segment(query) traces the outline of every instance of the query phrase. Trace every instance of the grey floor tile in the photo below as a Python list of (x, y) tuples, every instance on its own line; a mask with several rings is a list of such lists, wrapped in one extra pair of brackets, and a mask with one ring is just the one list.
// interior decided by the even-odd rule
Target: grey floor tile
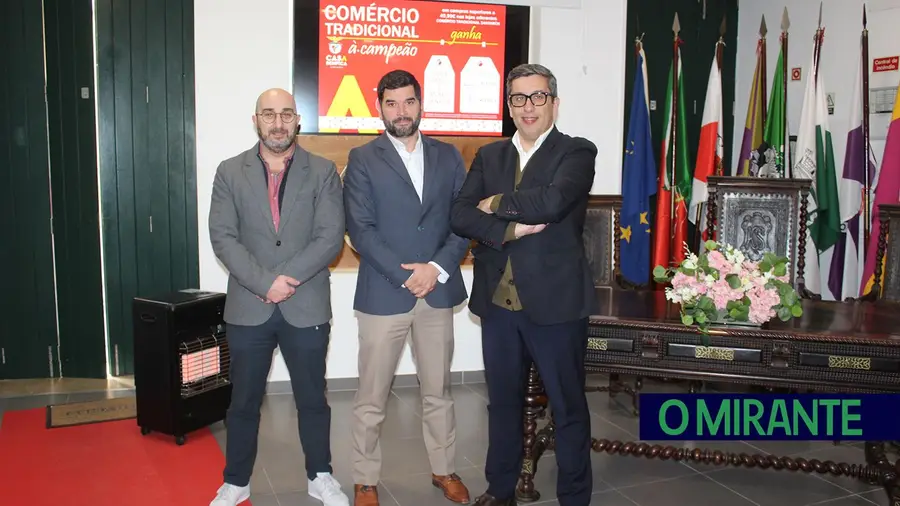
[(53, 394), (47, 394), (18, 397), (10, 397), (5, 399), (5, 404), (4, 411), (9, 411), (26, 410), (45, 407), (50, 405), (63, 403), (67, 402), (70, 394), (66, 393), (60, 394), (55, 393)]
[(819, 478), (800, 472), (739, 468), (733, 468), (725, 470), (707, 473), (704, 475), (762, 506), (770, 506), (803, 505), (826, 501), (850, 495), (848, 491)]
[(891, 502), (888, 497), (887, 493), (882, 489), (862, 494), (859, 496), (872, 504), (869, 505), (874, 504), (880, 506), (891, 506)]
[[(860, 446), (841, 444), (840, 445), (802, 455), (808, 460), (816, 459), (822, 462), (832, 461), (836, 463), (846, 463), (852, 465), (865, 465), (864, 451)], [(829, 482), (848, 491), (850, 493), (863, 493), (882, 488), (877, 485), (872, 485), (866, 482), (853, 478), (841, 476), (834, 476), (830, 474), (821, 474), (815, 473), (814, 476)]]
[[(871, 506), (874, 504), (860, 495), (854, 495), (850, 496), (844, 497), (824, 502), (816, 503), (812, 506)], [(888, 503), (885, 497), (884, 501), (884, 505), (887, 506)]]
[(280, 506), (280, 503), (276, 495), (272, 494), (258, 494), (254, 492), (250, 498), (250, 502), (252, 502), (253, 506)]
[[(754, 503), (741, 495), (713, 481), (704, 475), (694, 474), (694, 475), (658, 483), (641, 485), (627, 488), (618, 489), (618, 492), (640, 506), (655, 506), (659, 505), (674, 506), (695, 506), (699, 504), (739, 506), (750, 506)], [(786, 505), (796, 506), (791, 503), (783, 503)]]

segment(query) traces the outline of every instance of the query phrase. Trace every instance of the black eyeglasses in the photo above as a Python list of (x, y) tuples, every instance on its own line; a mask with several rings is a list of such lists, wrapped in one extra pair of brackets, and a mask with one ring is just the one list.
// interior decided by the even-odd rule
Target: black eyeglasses
[(284, 111), (280, 113), (276, 113), (272, 111), (264, 111), (266, 112), (256, 114), (261, 117), (265, 123), (269, 124), (274, 123), (276, 116), (280, 115), (283, 123), (292, 123), (297, 116), (295, 112), (289, 111)]
[(518, 93), (509, 95), (509, 102), (514, 107), (524, 107), (526, 103), (529, 99), (535, 107), (546, 105), (548, 98), (555, 96), (546, 92), (538, 91), (540, 92), (535, 92), (529, 95)]

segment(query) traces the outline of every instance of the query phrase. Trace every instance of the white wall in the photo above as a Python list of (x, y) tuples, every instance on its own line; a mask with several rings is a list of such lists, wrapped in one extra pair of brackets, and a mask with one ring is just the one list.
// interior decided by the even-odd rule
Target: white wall
[[(817, 27), (819, 2), (810, 0), (754, 0), (741, 2), (738, 24), (735, 125), (732, 160), (738, 160), (754, 68), (756, 63), (755, 53), (761, 16), (765, 15), (767, 27), (767, 89), (771, 90), (780, 46), (779, 37), (783, 8), (787, 7), (791, 24), (789, 29), (788, 68), (802, 67), (802, 78), (799, 82), (788, 79), (788, 117), (791, 133), (795, 135), (798, 129), (806, 80), (809, 76), (814, 34)], [(822, 24), (825, 29), (824, 46), (820, 66), (823, 73), (826, 91), (835, 93), (835, 111), (829, 118), (838, 173), (842, 171), (849, 122), (850, 102), (860, 52), (863, 0), (822, 0)], [(897, 86), (900, 74), (896, 72), (871, 73), (872, 59), (887, 56), (900, 55), (900, 39), (897, 35), (897, 28), (900, 24), (900, 0), (869, 0), (865, 2), (868, 11), (870, 87)], [(873, 150), (880, 164), (884, 144), (883, 138), (887, 128), (886, 115), (874, 115), (870, 117)]]
[[(196, 91), (198, 218), (201, 288), (225, 292), (228, 275), (214, 256), (209, 240), (207, 219), (213, 178), (218, 162), (250, 147), (256, 140), (251, 121), (255, 100), (261, 91), (274, 86), (292, 90), (292, 0), (195, 0), (195, 69)], [(624, 102), (624, 88), (626, 0), (514, 0), (510, 4), (541, 6), (532, 10), (532, 62), (545, 64), (559, 77), (561, 100), (558, 128), (569, 134), (587, 137), (597, 144), (599, 151), (593, 194), (616, 194), (620, 192)], [(357, 378), (357, 323), (352, 308), (356, 271), (336, 271), (332, 277), (333, 326), (327, 373), (328, 378)], [(480, 327), (466, 307), (460, 307), (455, 318), (456, 351), (452, 369), (456, 371), (482, 370)], [(279, 355), (273, 365), (270, 381), (286, 380), (289, 376)], [(413, 373), (414, 367), (407, 349), (398, 368), (398, 374)], [(471, 269), (462, 271), (467, 287), (471, 291)]]

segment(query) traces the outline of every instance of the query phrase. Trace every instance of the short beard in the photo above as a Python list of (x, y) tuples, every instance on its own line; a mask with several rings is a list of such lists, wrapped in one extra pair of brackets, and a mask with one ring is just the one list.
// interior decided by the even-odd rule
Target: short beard
[(396, 138), (405, 138), (414, 135), (418, 130), (421, 119), (421, 113), (417, 118), (413, 119), (408, 117), (401, 117), (394, 120), (395, 122), (403, 120), (410, 120), (412, 121), (408, 127), (398, 127), (392, 122), (388, 122), (382, 115), (382, 119), (385, 126), (385, 130), (391, 135)]
[[(259, 140), (271, 151), (274, 153), (279, 154), (286, 152), (294, 144), (294, 139), (288, 134), (286, 129), (282, 129), (286, 134), (283, 141), (276, 141), (275, 139), (263, 136), (260, 128), (258, 126), (257, 131)], [(277, 132), (277, 129), (269, 132), (270, 134)]]

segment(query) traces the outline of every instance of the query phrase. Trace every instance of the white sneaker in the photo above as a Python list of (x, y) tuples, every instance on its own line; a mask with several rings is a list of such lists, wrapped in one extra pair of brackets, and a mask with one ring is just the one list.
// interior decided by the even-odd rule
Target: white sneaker
[(218, 489), (217, 494), (210, 504), (210, 506), (235, 506), (249, 499), (250, 495), (249, 484), (248, 486), (240, 487), (225, 483)]
[(349, 506), (349, 500), (342, 490), (338, 481), (330, 473), (317, 473), (317, 479), (308, 481), (308, 492), (310, 496), (323, 502), (324, 506)]

